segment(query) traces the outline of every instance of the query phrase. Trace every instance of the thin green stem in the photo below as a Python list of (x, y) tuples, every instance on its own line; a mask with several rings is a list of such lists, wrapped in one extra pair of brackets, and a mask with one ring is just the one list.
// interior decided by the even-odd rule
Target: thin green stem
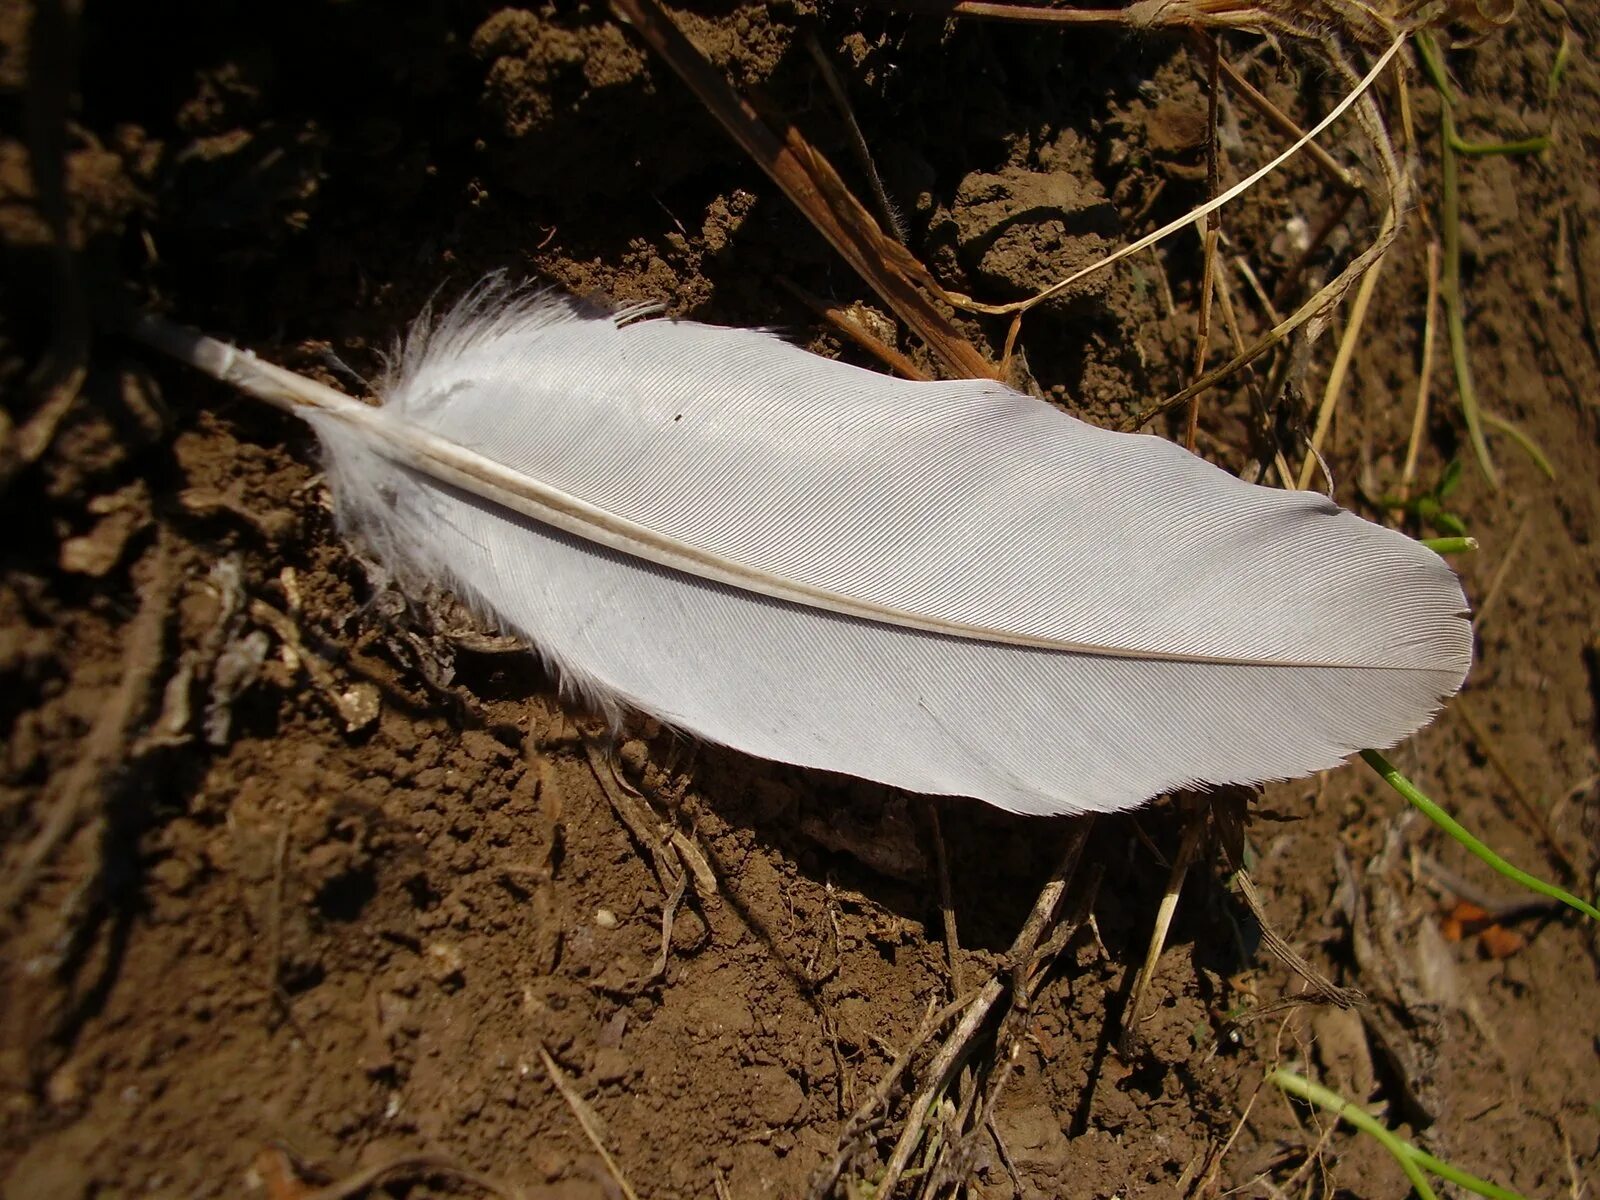
[(1540, 153), (1550, 148), (1552, 140), (1549, 134), (1534, 135), (1524, 139), (1502, 142), (1470, 142), (1462, 139), (1452, 127), (1448, 127), (1447, 137), (1450, 148), (1460, 155), (1470, 157), (1509, 156)]
[(1422, 31), (1415, 35), (1414, 40), (1424, 72), (1446, 105), (1455, 104), (1455, 96), (1444, 68), (1442, 60), (1430, 34)]
[(1445, 145), (1441, 148), (1443, 196), (1442, 206), (1443, 269), (1440, 289), (1445, 308), (1451, 356), (1459, 397), (1471, 444), (1480, 467), (1493, 488), (1499, 489), (1499, 478), (1484, 434), (1475, 386), (1467, 353), (1463, 306), (1460, 285), (1460, 237), (1459, 158), (1453, 147), (1455, 132), (1453, 116), (1447, 106), (1442, 113)]
[(1267, 1080), (1284, 1091), (1321, 1108), (1378, 1140), (1398, 1162), (1422, 1200), (1428, 1200), (1435, 1195), (1420, 1172), (1424, 1169), (1490, 1200), (1527, 1200), (1518, 1193), (1489, 1182), (1425, 1153), (1391, 1132), (1371, 1114), (1330, 1090), (1282, 1068), (1269, 1072)]
[(1561, 41), (1548, 76), (1546, 92), (1547, 103), (1553, 103), (1561, 87), (1571, 59), (1572, 41), (1568, 30), (1563, 29)]
[(1556, 473), (1551, 463), (1535, 440), (1517, 425), (1487, 410), (1483, 410), (1481, 414), (1485, 423), (1512, 438), (1533, 460), (1536, 466), (1552, 481), (1556, 479)]
[(1451, 1164), (1436, 1158), (1414, 1147), (1408, 1147), (1414, 1160), (1420, 1167), (1446, 1180), (1493, 1200), (1526, 1200), (1520, 1194), (1477, 1177)]
[(1476, 552), (1480, 548), (1477, 539), (1469, 536), (1445, 537), (1420, 539), (1420, 544), (1442, 556), (1447, 555)]
[(1499, 873), (1530, 890), (1557, 900), (1594, 920), (1600, 921), (1600, 909), (1562, 889), (1515, 867), (1497, 854), (1458, 823), (1442, 808), (1425, 795), (1376, 750), (1362, 750), (1361, 756), (1395, 791), (1470, 852)]
[(1386, 1148), (1407, 1176), (1420, 1200), (1438, 1200), (1414, 1159), (1414, 1149), (1391, 1132), (1370, 1114), (1331, 1091), (1282, 1068), (1268, 1073), (1267, 1080), (1286, 1092), (1322, 1108), (1361, 1131), (1370, 1135)]

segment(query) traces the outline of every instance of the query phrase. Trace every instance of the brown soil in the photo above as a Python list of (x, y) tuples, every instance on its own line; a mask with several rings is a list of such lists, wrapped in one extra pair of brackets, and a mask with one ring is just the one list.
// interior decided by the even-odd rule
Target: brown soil
[[(402, 1153), (428, 1152), (539, 1198), (618, 1194), (540, 1058), (545, 1050), (602, 1121), (609, 1151), (643, 1197), (803, 1195), (891, 1059), (951, 988), (925, 800), (629, 730), (619, 770), (704, 851), (719, 888), (679, 907), (664, 977), (653, 978), (666, 896), (536, 664), (465, 632), (459, 615), (400, 599), (333, 531), (312, 445), (301, 427), (105, 336), (94, 337), (81, 395), (36, 463), (8, 474), (0, 555), (0, 895), (0, 1187), (7, 1198), (255, 1195), (284, 1200)], [(844, 354), (778, 280), (847, 301), (872, 297), (672, 77), (597, 6), (149, 3), (90, 5), (75, 45), (55, 46), (21, 0), (0, 4), (0, 232), (5, 239), (0, 357), (7, 463), (81, 312), (127, 295), (349, 388), (436, 289), (455, 295), (490, 268), (714, 321), (787, 327), (822, 353)], [(1530, 1196), (1580, 1195), (1600, 1184), (1600, 1004), (1593, 927), (1548, 912), (1508, 922), (1503, 934), (1448, 940), (1452, 891), (1511, 893), (1358, 766), (1265, 792), (1246, 833), (1271, 924), (1320, 970), (1370, 997), (1357, 1011), (1293, 1004), (1307, 985), (1266, 952), (1213, 850), (1192, 873), (1132, 1046), (1117, 1037), (1183, 821), (1170, 805), (1098, 824), (1087, 855), (1102, 879), (1086, 926), (1041, 989), (971, 1187), (980, 1196), (1400, 1195), (1406, 1182), (1381, 1148), (1259, 1086), (1275, 1061), (1321, 1078), (1442, 1157)], [(1452, 502), (1484, 549), (1459, 563), (1481, 617), (1479, 662), (1465, 696), (1395, 759), (1510, 859), (1591, 895), (1600, 851), (1596, 731), (1600, 564), (1600, 182), (1600, 25), (1587, 6), (1542, 0), (1483, 46), (1453, 51), (1464, 136), (1484, 141), (1555, 129), (1551, 153), (1468, 160), (1463, 195), (1469, 349), (1486, 405), (1536, 438), (1558, 472), (1553, 484), (1504, 436), (1494, 439), (1506, 486), (1494, 493), (1470, 463), (1442, 350), (1419, 474), (1432, 483), (1454, 456), (1469, 462)], [(802, 39), (813, 32), (838, 69), (918, 254), (951, 286), (997, 301), (1026, 293), (1193, 204), (1203, 189), (1204, 90), (1186, 45), (1164, 36), (1044, 32), (787, 1), (699, 5), (684, 27), (741, 88), (803, 127), (866, 195), (843, 122)], [(1021, 344), (1030, 386), (1094, 420), (1111, 422), (1182, 386), (1192, 360), (1199, 254), (1190, 234), (1029, 317)], [(1357, 507), (1394, 488), (1409, 431), (1425, 303), (1424, 245), (1438, 210), (1437, 98), (1413, 88), (1422, 200), (1383, 277), (1330, 446), (1340, 499)], [(1073, 827), (941, 802), (964, 987), (993, 973)], [(1338, 197), (1301, 164), (1227, 210), (1229, 246), (1271, 287)], [(62, 161), (76, 274), (52, 255), (52, 191), (29, 166), (27, 121), (41, 113), (33, 163), (49, 166), (52, 104), (71, 94)], [(1291, 112), (1322, 112), (1332, 85), (1308, 60), (1263, 50), (1251, 75)], [(1235, 470), (1253, 457), (1239, 384), (1207, 398), (1199, 449)], [(1312, 349), (1280, 419), (1290, 459), (1336, 343), (1339, 328)], [(1234, 177), (1281, 141), (1246, 109), (1225, 106), (1223, 143)], [(863, 1196), (906, 1111), (903, 1097), (847, 1164), (836, 1194)], [(371, 1192), (412, 1197), (480, 1193), (442, 1167), (410, 1166)], [(1375, 219), (1358, 204), (1315, 271), (1371, 236)], [(1564, 36), (1571, 62), (1552, 101), (1546, 84)], [(1004, 328), (969, 322), (968, 333), (997, 355)], [(1235, 272), (1247, 334), (1266, 322)], [(1362, 147), (1348, 129), (1330, 144), (1357, 167)]]

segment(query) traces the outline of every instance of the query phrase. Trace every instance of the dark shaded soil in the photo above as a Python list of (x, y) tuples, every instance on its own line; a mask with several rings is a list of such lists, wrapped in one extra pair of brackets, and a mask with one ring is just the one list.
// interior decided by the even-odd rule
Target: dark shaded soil
[[(609, 1197), (614, 1186), (541, 1064), (544, 1047), (603, 1120), (613, 1155), (643, 1197), (802, 1195), (853, 1112), (928, 1009), (951, 995), (925, 800), (628, 730), (620, 770), (705, 851), (721, 892), (679, 910), (664, 978), (652, 980), (665, 898), (647, 859), (615, 816), (573, 724), (534, 662), (468, 633), (460, 615), (406, 603), (333, 530), (310, 439), (299, 426), (103, 335), (93, 338), (83, 392), (40, 457), (0, 486), (0, 824), (6, 851), (0, 997), (0, 1187), (6, 1197), (261, 1195), (280, 1200), (403, 1152), (431, 1151), (540, 1197)], [(820, 353), (848, 356), (779, 281), (845, 301), (873, 298), (670, 74), (597, 6), (331, 2), (90, 5), (75, 45), (55, 47), (21, 0), (0, 3), (0, 236), (5, 237), (0, 363), (8, 460), (76, 310), (130, 296), (345, 388), (381, 370), (380, 351), (436, 291), (452, 296), (492, 269), (715, 322), (783, 326)], [(1192, 873), (1131, 1048), (1117, 1039), (1182, 823), (1172, 806), (1100, 822), (1087, 859), (1102, 872), (1093, 921), (1044, 987), (994, 1126), (1016, 1172), (986, 1143), (971, 1185), (982, 1196), (1397, 1195), (1407, 1185), (1382, 1149), (1259, 1087), (1275, 1061), (1324, 1079), (1439, 1155), (1531, 1196), (1577, 1195), (1600, 1184), (1600, 1004), (1593, 929), (1549, 913), (1508, 922), (1508, 934), (1449, 940), (1455, 897), (1510, 898), (1510, 887), (1416, 820), (1360, 765), (1265, 793), (1246, 832), (1270, 922), (1324, 973), (1371, 996), (1357, 1012), (1294, 1004), (1306, 985), (1267, 953), (1213, 849)], [(1479, 662), (1465, 695), (1395, 761), (1512, 860), (1591, 895), (1600, 851), (1596, 710), (1600, 586), (1600, 181), (1600, 23), (1546, 0), (1482, 46), (1452, 52), (1464, 136), (1486, 141), (1554, 130), (1550, 153), (1468, 160), (1462, 197), (1469, 349), (1486, 405), (1538, 441), (1558, 474), (1552, 484), (1507, 437), (1494, 439), (1506, 486), (1493, 492), (1470, 462), (1441, 345), (1418, 475), (1429, 485), (1459, 456), (1465, 481), (1450, 500), (1483, 548), (1458, 562), (1481, 615)], [(839, 71), (915, 251), (948, 286), (996, 301), (1026, 294), (1195, 204), (1204, 189), (1204, 73), (1177, 39), (992, 26), (791, 2), (706, 5), (681, 16), (687, 33), (766, 110), (798, 122), (866, 196), (841, 117), (803, 40), (813, 34)], [(1183, 386), (1193, 357), (1199, 251), (1188, 233), (1029, 317), (1020, 346), (1027, 384), (1092, 420), (1112, 423)], [(1425, 307), (1425, 247), (1438, 222), (1437, 99), (1418, 77), (1412, 90), (1422, 200), (1384, 273), (1328, 451), (1341, 501), (1361, 509), (1396, 487), (1411, 422)], [(1070, 824), (940, 803), (967, 985), (993, 972), (1070, 833)], [(1226, 210), (1227, 248), (1272, 290), (1339, 197), (1301, 164)], [(66, 293), (25, 130), (57, 92), (73, 97), (62, 156), (77, 270)], [(1228, 51), (1285, 109), (1314, 117), (1334, 95), (1324, 71), (1239, 36)], [(1238, 383), (1207, 398), (1199, 450), (1236, 471), (1256, 458)], [(1340, 328), (1296, 372), (1278, 426), (1295, 466)], [(1282, 143), (1247, 110), (1224, 105), (1224, 150), (1234, 178)], [(1360, 203), (1312, 267), (1323, 275), (1374, 231)], [(424, 1169), (396, 1175), (392, 1195), (474, 1194)], [(1236, 270), (1232, 292), (1247, 338), (1271, 324)], [(60, 813), (65, 836), (36, 864), (29, 850)], [(969, 321), (968, 334), (997, 356), (1005, 327)], [(1355, 133), (1334, 131), (1334, 154), (1367, 166)], [(1552, 100), (1547, 86), (1563, 37), (1571, 58)]]

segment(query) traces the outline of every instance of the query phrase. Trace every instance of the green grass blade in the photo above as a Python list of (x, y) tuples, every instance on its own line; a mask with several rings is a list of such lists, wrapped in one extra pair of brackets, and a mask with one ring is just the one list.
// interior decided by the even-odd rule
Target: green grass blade
[(1414, 1159), (1415, 1149), (1391, 1132), (1370, 1114), (1330, 1090), (1280, 1068), (1268, 1073), (1266, 1080), (1288, 1093), (1324, 1109), (1359, 1130), (1373, 1137), (1389, 1151), (1406, 1175), (1420, 1200), (1438, 1200)]
[(1442, 114), (1445, 145), (1441, 149), (1443, 198), (1442, 202), (1443, 274), (1440, 290), (1445, 309), (1450, 355), (1462, 411), (1475, 457), (1492, 488), (1498, 491), (1500, 483), (1485, 436), (1466, 344), (1465, 322), (1460, 282), (1460, 208), (1459, 159), (1453, 144), (1456, 138), (1453, 116), (1447, 106)]
[(1420, 1172), (1424, 1169), (1490, 1200), (1527, 1200), (1522, 1195), (1477, 1177), (1453, 1165), (1429, 1155), (1392, 1133), (1368, 1112), (1330, 1090), (1282, 1068), (1269, 1072), (1265, 1079), (1284, 1091), (1319, 1107), (1379, 1141), (1397, 1161), (1422, 1200), (1428, 1200), (1435, 1195)]
[(1497, 854), (1458, 823), (1441, 807), (1425, 795), (1377, 751), (1363, 750), (1360, 757), (1407, 801), (1422, 812), (1437, 826), (1477, 857), (1499, 873), (1532, 891), (1557, 900), (1594, 920), (1600, 920), (1600, 909), (1562, 889), (1515, 867)]
[(1484, 422), (1510, 437), (1526, 452), (1540, 470), (1553, 482), (1556, 478), (1555, 470), (1537, 442), (1517, 425), (1484, 409), (1481, 413)]
[(1544, 134), (1531, 136), (1527, 138), (1503, 142), (1470, 142), (1461, 138), (1451, 125), (1447, 133), (1451, 148), (1458, 154), (1469, 157), (1510, 156), (1542, 153), (1553, 144), (1550, 135)]
[(1526, 1200), (1520, 1194), (1481, 1179), (1453, 1165), (1433, 1157), (1414, 1147), (1408, 1147), (1413, 1160), (1422, 1168), (1444, 1179), (1492, 1200)]
[(1476, 538), (1467, 536), (1420, 539), (1420, 544), (1432, 550), (1440, 556), (1476, 552), (1480, 547)]
[(1413, 38), (1424, 73), (1428, 76), (1430, 82), (1447, 105), (1454, 103), (1456, 99), (1437, 48), (1430, 34), (1419, 31)]

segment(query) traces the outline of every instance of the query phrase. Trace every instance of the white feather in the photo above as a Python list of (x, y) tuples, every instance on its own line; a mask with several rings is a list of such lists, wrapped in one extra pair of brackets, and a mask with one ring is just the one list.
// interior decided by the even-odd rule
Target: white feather
[(1423, 725), (1466, 676), (1473, 638), (1456, 576), (1430, 550), (1313, 495), (1250, 486), (1159, 438), (1103, 432), (994, 382), (903, 382), (808, 354), (767, 333), (601, 315), (549, 297), (508, 296), (489, 287), (410, 339), (377, 409), (351, 403), (299, 409), (319, 433), (341, 519), (405, 576), (448, 584), (539, 647), (569, 683), (605, 704), (640, 709), (700, 737), (771, 759), (851, 774), (926, 793), (970, 795), (1017, 812), (1118, 811), (1177, 787), (1289, 778), (1332, 766), (1359, 747), (1388, 747)]

